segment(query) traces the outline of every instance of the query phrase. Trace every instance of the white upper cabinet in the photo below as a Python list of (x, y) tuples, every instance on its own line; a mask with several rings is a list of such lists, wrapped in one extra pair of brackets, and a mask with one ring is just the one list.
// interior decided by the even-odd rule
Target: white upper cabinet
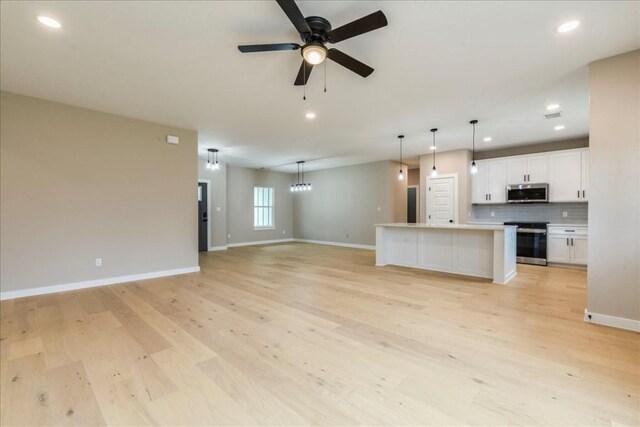
[(477, 204), (506, 203), (506, 161), (503, 159), (490, 160), (476, 161), (478, 170), (476, 174), (472, 175), (472, 203)]
[(516, 157), (507, 159), (507, 185), (512, 184), (520, 184), (526, 182), (527, 166), (527, 162), (525, 157)]
[(488, 183), (489, 203), (506, 203), (506, 161), (501, 159), (499, 160), (492, 160), (488, 162)]
[(588, 150), (572, 150), (553, 153), (549, 154), (549, 168), (550, 172), (549, 181), (549, 202), (580, 202), (587, 201), (588, 165)]
[(582, 193), (583, 201), (587, 201), (589, 196), (589, 151), (587, 150), (582, 151), (581, 167), (582, 171), (581, 172)]
[(547, 154), (539, 154), (541, 155), (521, 156), (507, 158), (507, 184), (538, 183), (548, 183), (548, 178), (549, 158)]
[(546, 153), (542, 155), (528, 156), (527, 159), (527, 182), (534, 183), (549, 183), (549, 157)]
[(473, 204), (491, 204), (506, 203), (506, 186), (511, 184), (536, 183), (549, 183), (548, 202), (587, 202), (589, 194), (588, 184), (589, 178), (589, 148), (583, 148), (536, 154), (475, 161), (479, 170), (471, 177), (472, 183), (471, 199)]

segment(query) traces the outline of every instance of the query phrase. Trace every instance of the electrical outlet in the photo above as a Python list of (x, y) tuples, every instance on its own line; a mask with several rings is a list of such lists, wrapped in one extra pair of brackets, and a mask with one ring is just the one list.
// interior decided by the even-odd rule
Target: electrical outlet
[(97, 267), (101, 267), (102, 265), (102, 258), (96, 258), (95, 261), (95, 266)]
[(491, 217), (495, 217), (495, 212), (491, 211), (490, 214)]
[(381, 212), (381, 207), (377, 207), (377, 211), (380, 212)]
[(283, 230), (282, 233), (283, 235), (286, 234), (286, 230)]
[(568, 217), (568, 213), (567, 211), (563, 211), (562, 214), (562, 215), (564, 218)]
[(228, 239), (231, 239), (231, 234), (228, 234)]
[(216, 211), (220, 212), (221, 211), (221, 207), (216, 207)]
[(346, 238), (349, 238), (349, 234), (347, 232), (345, 235)]

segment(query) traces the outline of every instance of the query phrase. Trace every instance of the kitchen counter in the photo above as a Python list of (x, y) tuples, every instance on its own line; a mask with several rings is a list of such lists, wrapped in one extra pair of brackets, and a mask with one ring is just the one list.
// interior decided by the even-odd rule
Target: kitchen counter
[(503, 230), (507, 228), (516, 228), (516, 226), (499, 224), (481, 224), (477, 223), (457, 224), (437, 224), (415, 223), (389, 223), (387, 224), (376, 224), (375, 227), (389, 227), (412, 228), (424, 228), (447, 229), (470, 230), (490, 230), (494, 231), (499, 230)]
[(516, 275), (516, 226), (508, 226), (497, 224), (444, 224), (440, 225), (417, 223), (376, 224), (376, 266), (383, 266), (388, 264), (492, 279), (495, 284), (505, 284)]
[(546, 227), (552, 227), (556, 226), (557, 227), (588, 227), (588, 225), (586, 224), (567, 224), (555, 223), (551, 223), (546, 225), (548, 226)]

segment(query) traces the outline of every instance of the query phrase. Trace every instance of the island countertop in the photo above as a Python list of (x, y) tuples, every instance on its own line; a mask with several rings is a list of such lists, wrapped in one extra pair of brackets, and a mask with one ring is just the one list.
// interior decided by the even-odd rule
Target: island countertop
[(388, 227), (411, 228), (432, 228), (437, 229), (472, 230), (502, 231), (506, 229), (514, 229), (518, 227), (514, 225), (482, 224), (439, 224), (417, 223), (387, 223), (383, 224), (375, 224), (376, 227)]

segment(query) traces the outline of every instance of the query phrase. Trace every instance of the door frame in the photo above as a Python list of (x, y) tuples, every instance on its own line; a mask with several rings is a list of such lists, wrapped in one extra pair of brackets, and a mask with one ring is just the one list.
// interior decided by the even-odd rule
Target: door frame
[(211, 203), (211, 179), (198, 179), (198, 183), (206, 183), (207, 185), (207, 243), (207, 251), (211, 251), (211, 224), (212, 220)]
[(407, 190), (411, 188), (415, 188), (416, 190), (416, 223), (420, 223), (420, 185), (407, 185)]
[(449, 174), (439, 174), (435, 177), (427, 176), (425, 190), (426, 190), (425, 207), (425, 216), (426, 214), (425, 222), (430, 223), (429, 215), (431, 203), (429, 203), (430, 199), (429, 195), (431, 183), (431, 181), (444, 178), (453, 178), (453, 193), (454, 225), (459, 223), (458, 207), (459, 203), (458, 196), (458, 173), (451, 173)]

